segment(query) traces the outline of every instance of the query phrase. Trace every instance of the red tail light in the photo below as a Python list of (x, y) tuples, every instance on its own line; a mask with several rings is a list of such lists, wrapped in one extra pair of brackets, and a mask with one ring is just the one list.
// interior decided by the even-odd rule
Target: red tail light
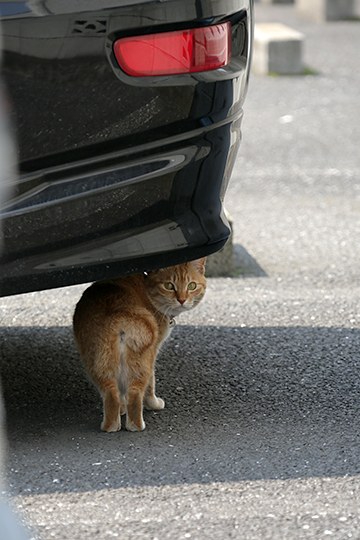
[(225, 23), (207, 27), (124, 38), (117, 40), (114, 44), (114, 54), (119, 65), (124, 72), (134, 77), (159, 76), (199, 72), (217, 69), (224, 66), (229, 62), (231, 53), (231, 23)]

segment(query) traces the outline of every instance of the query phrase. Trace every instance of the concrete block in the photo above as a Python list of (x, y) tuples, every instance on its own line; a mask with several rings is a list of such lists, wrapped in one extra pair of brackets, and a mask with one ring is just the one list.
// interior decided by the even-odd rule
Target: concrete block
[(229, 277), (233, 276), (235, 268), (234, 259), (233, 232), (233, 221), (230, 215), (225, 211), (226, 216), (231, 228), (231, 233), (229, 238), (227, 242), (223, 248), (219, 251), (207, 257), (206, 268), (206, 277)]
[(304, 70), (302, 55), (304, 36), (303, 34), (285, 25), (278, 23), (259, 23), (255, 25), (253, 56), (253, 63), (252, 65), (254, 72), (261, 74), (277, 73), (280, 74), (299, 74)]
[(219, 251), (207, 257), (206, 270), (206, 277), (230, 277), (239, 276), (266, 277), (267, 275), (264, 270), (243, 246), (234, 244), (233, 239), (233, 220), (229, 214), (225, 211), (226, 216), (231, 228), (231, 234), (225, 246)]
[(360, 17), (360, 0), (354, 0), (354, 14), (353, 12), (354, 17)]
[(358, 0), (296, 0), (296, 9), (300, 15), (310, 20), (318, 22), (341, 20), (347, 19), (355, 16), (356, 2)]
[(293, 4), (294, 2), (294, 0), (259, 0), (259, 3), (264, 4)]

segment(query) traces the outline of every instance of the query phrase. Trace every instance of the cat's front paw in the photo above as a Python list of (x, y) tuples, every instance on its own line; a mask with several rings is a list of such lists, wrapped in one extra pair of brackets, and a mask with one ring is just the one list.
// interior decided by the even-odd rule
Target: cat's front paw
[(126, 423), (126, 429), (129, 431), (135, 432), (138, 431), (142, 431), (145, 429), (146, 425), (143, 419), (142, 418), (139, 424), (137, 424), (127, 418)]
[(147, 410), (151, 410), (156, 411), (164, 409), (165, 405), (165, 401), (161, 398), (159, 398), (155, 396), (150, 396), (152, 397), (147, 397), (144, 402), (144, 405)]

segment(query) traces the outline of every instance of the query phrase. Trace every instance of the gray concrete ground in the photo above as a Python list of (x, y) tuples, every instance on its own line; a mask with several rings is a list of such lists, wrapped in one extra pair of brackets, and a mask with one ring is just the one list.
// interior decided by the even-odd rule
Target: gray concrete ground
[(355, 22), (327, 23), (324, 27), (296, 20), (292, 6), (257, 6), (258, 20), (277, 20), (298, 28), (306, 34), (306, 62), (319, 75), (303, 77), (252, 78), (246, 106), (243, 143), (227, 198), (227, 206), (234, 219), (234, 237), (243, 273), (237, 278), (210, 279), (207, 298), (197, 310), (183, 317), (163, 349), (158, 364), (158, 388), (167, 405), (163, 412), (146, 414), (147, 430), (139, 435), (122, 431), (112, 435), (100, 433), (101, 408), (97, 395), (84, 378), (71, 336), (71, 313), (82, 287), (0, 299), (1, 351), (0, 363), (8, 421), (9, 447), (8, 476), (13, 501), (40, 539), (198, 539), (356, 539), (360, 537), (360, 413), (360, 289), (359, 274), (360, 246), (359, 70), (360, 24)]

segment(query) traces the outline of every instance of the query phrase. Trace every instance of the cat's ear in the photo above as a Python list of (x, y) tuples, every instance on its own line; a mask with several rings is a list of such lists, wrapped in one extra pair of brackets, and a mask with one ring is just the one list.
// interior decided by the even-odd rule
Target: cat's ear
[(191, 262), (201, 274), (205, 274), (206, 257), (205, 257), (192, 261)]

